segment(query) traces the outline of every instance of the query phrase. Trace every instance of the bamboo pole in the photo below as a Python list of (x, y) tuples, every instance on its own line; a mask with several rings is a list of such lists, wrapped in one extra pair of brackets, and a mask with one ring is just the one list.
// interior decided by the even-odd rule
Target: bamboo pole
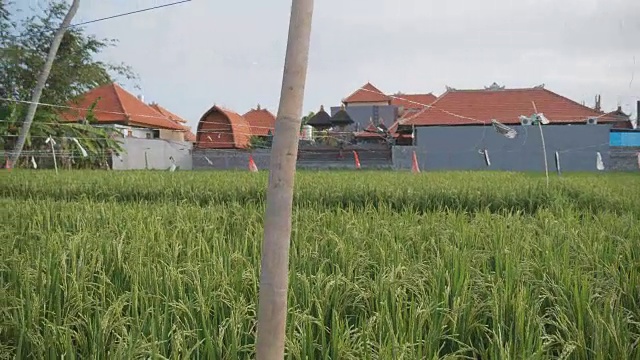
[(264, 229), (264, 241), (262, 247), (261, 270), (258, 311), (258, 326), (256, 351), (258, 360), (280, 360), (284, 358), (287, 306), (289, 250), (290, 245), (293, 192), (298, 146), (298, 141), (307, 71), (314, 0), (292, 0), (292, 4), (287, 46), (280, 99), (271, 154), (270, 171)]

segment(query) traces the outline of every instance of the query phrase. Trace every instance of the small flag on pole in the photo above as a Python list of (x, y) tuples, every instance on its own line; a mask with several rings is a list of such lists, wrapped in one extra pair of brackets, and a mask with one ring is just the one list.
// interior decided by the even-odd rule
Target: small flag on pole
[(55, 148), (56, 143), (52, 136), (50, 135), (45, 142), (45, 143), (50, 144), (53, 158), (54, 166), (56, 173), (57, 174), (58, 174), (58, 170), (56, 157)]
[(601, 171), (605, 170), (605, 168), (602, 157), (600, 152), (597, 152), (596, 155), (596, 166), (597, 170)]
[(254, 160), (251, 154), (249, 154), (249, 171), (252, 172), (258, 172), (258, 170), (257, 165), (256, 165)]
[(412, 172), (415, 173), (420, 173), (420, 169), (418, 164), (417, 155), (414, 149), (412, 157)]
[(71, 138), (79, 148), (81, 152), (83, 157), (88, 157), (88, 154), (86, 150), (85, 150), (77, 139), (78, 138), (72, 137), (74, 138)]
[(359, 162), (359, 157), (356, 151), (354, 149), (353, 153), (354, 155), (355, 167), (356, 169), (360, 169), (361, 167), (360, 160)]
[(517, 136), (517, 132), (516, 130), (501, 123), (494, 119), (493, 118), (492, 123), (492, 124), (496, 131), (500, 134), (504, 136), (509, 139), (513, 139)]
[(550, 123), (550, 121), (545, 117), (543, 113), (540, 113), (536, 114), (536, 116), (537, 120), (538, 119), (541, 124), (546, 125)]

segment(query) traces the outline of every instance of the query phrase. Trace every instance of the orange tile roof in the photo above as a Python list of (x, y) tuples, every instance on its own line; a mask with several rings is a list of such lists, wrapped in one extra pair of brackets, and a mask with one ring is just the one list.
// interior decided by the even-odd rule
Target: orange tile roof
[(189, 129), (187, 129), (185, 133), (184, 138), (186, 142), (196, 142), (196, 135)]
[[(353, 135), (358, 138), (384, 138), (378, 131), (376, 126), (372, 123), (367, 126), (364, 131), (357, 132)], [(396, 121), (387, 129), (391, 136), (395, 138), (401, 137), (410, 136), (412, 135), (402, 134), (397, 132), (399, 121)]]
[(611, 122), (615, 120), (604, 113), (588, 107), (539, 86), (539, 87), (520, 89), (507, 89), (461, 90), (449, 89), (434, 102), (432, 106), (415, 113), (405, 116), (401, 121), (401, 125), (430, 126), (455, 125), (490, 124), (493, 118), (503, 123), (513, 125), (520, 124), (519, 115), (531, 116), (534, 112), (533, 101), (535, 104), (538, 112), (544, 114), (552, 124), (585, 123), (589, 117), (600, 117), (598, 122)]
[(252, 135), (259, 136), (268, 136), (270, 129), (273, 134), (275, 127), (276, 118), (271, 112), (266, 109), (262, 109), (259, 104), (256, 109), (253, 109), (243, 115), (244, 118), (247, 122), (251, 128)]
[(153, 104), (148, 105), (170, 120), (176, 123), (185, 131), (184, 140), (188, 142), (195, 142), (196, 138), (195, 134), (191, 131), (191, 127), (187, 125), (187, 121), (186, 120), (171, 112), (165, 108), (156, 103), (151, 103)]
[(371, 123), (362, 131), (356, 132), (353, 136), (360, 138), (379, 138), (383, 139), (384, 135), (380, 133), (379, 132), (377, 126), (376, 126), (372, 123)]
[(168, 119), (157, 111), (115, 83), (111, 83), (99, 87), (92, 90), (79, 97), (70, 104), (74, 109), (66, 111), (62, 115), (64, 121), (76, 121), (85, 117), (87, 113), (87, 109), (97, 100), (97, 104), (93, 112), (98, 123), (113, 123), (150, 128), (154, 128), (176, 130), (184, 130), (180, 125)]
[[(196, 138), (197, 146), (201, 148), (229, 147), (241, 149), (246, 148), (250, 145), (251, 129), (249, 125), (243, 117), (234, 111), (215, 105), (204, 113), (199, 122), (198, 125)], [(217, 144), (215, 140), (213, 142), (209, 140), (202, 128), (207, 122), (207, 117), (214, 112), (218, 112), (225, 118), (231, 129), (230, 133), (232, 140), (230, 143), (226, 143)], [(217, 123), (212, 125), (222, 125)]]
[(390, 95), (392, 99), (390, 104), (397, 106), (401, 106), (407, 109), (420, 109), (436, 101), (437, 97), (431, 93), (426, 94), (398, 94)]
[(368, 83), (363, 86), (341, 101), (346, 104), (351, 103), (357, 103), (380, 102), (390, 102), (391, 98), (378, 89), (370, 83)]
[(156, 103), (149, 104), (149, 106), (153, 108), (155, 110), (169, 119), (179, 123), (185, 124), (188, 121), (171, 112), (165, 108)]

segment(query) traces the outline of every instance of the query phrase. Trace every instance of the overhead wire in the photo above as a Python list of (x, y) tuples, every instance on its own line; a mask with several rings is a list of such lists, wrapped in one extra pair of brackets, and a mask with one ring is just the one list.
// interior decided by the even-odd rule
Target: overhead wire
[(170, 3), (141, 9), (114, 15), (82, 22), (70, 25), (64, 28), (70, 28), (82, 26), (94, 23), (113, 19), (131, 15), (146, 12), (163, 8), (177, 5), (193, 1), (191, 0), (182, 0)]
[[(405, 122), (418, 116), (427, 109), (436, 109), (458, 119), (471, 121), (483, 125), (483, 139), (490, 122), (481, 120), (475, 118), (454, 113), (446, 110), (440, 109), (436, 105), (418, 102), (398, 96), (392, 95), (385, 95), (391, 98), (393, 98), (422, 107), (408, 110), (413, 113), (410, 116), (397, 119), (391, 126)], [(180, 125), (183, 125), (162, 115), (132, 114), (121, 112), (99, 110), (93, 109), (95, 114), (105, 113), (115, 115), (133, 116), (145, 118), (154, 118), (172, 121)], [(73, 110), (87, 111), (90, 109), (72, 106), (43, 103), (42, 102), (37, 105)], [(351, 131), (333, 131), (328, 134), (315, 135), (316, 137), (325, 138), (333, 138), (337, 140), (343, 140), (335, 135), (348, 134), (355, 133)], [(224, 129), (201, 129), (197, 134), (223, 134)], [(483, 140), (482, 138), (479, 143), (472, 149), (452, 152), (448, 151), (441, 152), (437, 151), (431, 151), (428, 153), (463, 153), (477, 151), (479, 145)], [(218, 125), (229, 127), (230, 123), (205, 120), (198, 123), (200, 124)], [(23, 100), (0, 98), (1, 101), (29, 104), (33, 102)], [(246, 124), (249, 129), (263, 129), (274, 130), (273, 127)], [(218, 141), (214, 142), (220, 146), (226, 146), (233, 147), (237, 142)], [(581, 115), (573, 116), (569, 115), (563, 115), (562, 118), (567, 119), (588, 119)], [(234, 133), (239, 135), (250, 136), (254, 135), (252, 131), (246, 132), (238, 132), (237, 129)], [(102, 137), (88, 137), (75, 137), (79, 140), (98, 139), (102, 139)], [(492, 153), (511, 152), (522, 151), (515, 149), (513, 150), (492, 151)], [(42, 122), (42, 124), (55, 125), (59, 125), (59, 122)], [(363, 151), (372, 150), (365, 147), (360, 147), (356, 150)], [(562, 153), (573, 151), (574, 149), (557, 150)], [(501, 120), (511, 126), (515, 121), (509, 121)], [(49, 136), (32, 136), (32, 138), (46, 138)], [(358, 88), (361, 90), (378, 93), (365, 88)], [(223, 151), (233, 151), (233, 149), (215, 149)], [(606, 144), (589, 146), (586, 148), (602, 146)], [(602, 113), (598, 118), (608, 115), (607, 113)], [(359, 144), (351, 144), (354, 148)], [(10, 120), (0, 120), (0, 122), (5, 122)], [(325, 154), (325, 152), (318, 152), (318, 154)], [(344, 151), (350, 151), (350, 149)]]

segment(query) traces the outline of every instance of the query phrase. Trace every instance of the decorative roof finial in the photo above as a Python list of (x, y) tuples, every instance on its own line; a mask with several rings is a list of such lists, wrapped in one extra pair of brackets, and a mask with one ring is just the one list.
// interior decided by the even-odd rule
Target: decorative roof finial
[(497, 91), (498, 90), (504, 90), (505, 88), (505, 86), (500, 86), (495, 82), (493, 82), (489, 87), (485, 87), (485, 90)]
[(257, 104), (257, 110), (261, 110), (260, 104)]
[(320, 107), (320, 111), (326, 111), (324, 109), (324, 105), (321, 105)]

